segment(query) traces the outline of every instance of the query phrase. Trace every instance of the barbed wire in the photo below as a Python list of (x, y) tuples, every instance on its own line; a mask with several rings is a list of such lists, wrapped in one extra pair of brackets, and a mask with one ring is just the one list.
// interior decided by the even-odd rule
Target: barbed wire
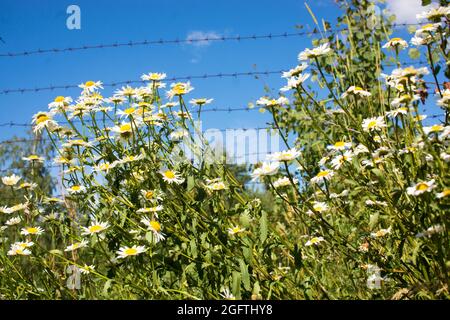
[[(164, 79), (163, 82), (185, 80), (185, 81), (217, 78), (234, 78), (250, 76), (267, 76), (277, 74), (281, 74), (288, 69), (283, 70), (255, 71), (223, 73), (192, 75), (172, 77)], [(52, 85), (44, 87), (26, 88), (0, 89), (0, 94), (5, 95), (15, 93), (19, 93), (23, 94), (29, 92), (53, 91), (58, 89), (65, 90), (79, 88), (79, 84), (69, 84), (65, 85)], [(149, 81), (139, 80), (121, 80), (123, 81), (111, 82), (102, 84), (103, 87), (115, 87), (123, 85), (140, 84), (145, 84)], [(418, 61), (410, 61), (402, 62), (403, 65), (425, 65), (429, 62), (422, 60)], [(392, 64), (383, 64), (382, 66), (392, 67), (396, 65)], [(312, 70), (318, 71), (317, 69), (311, 66)]]
[[(183, 39), (163, 39), (153, 40), (131, 41), (110, 43), (91, 45), (84, 45), (71, 47), (55, 48), (29, 50), (18, 52), (4, 52), (0, 53), (0, 57), (11, 57), (26, 56), (42, 54), (50, 54), (70, 52), (95, 49), (103, 49), (125, 47), (145, 46), (154, 45), (181, 44), (189, 44), (211, 42), (217, 42), (236, 41), (238, 42), (248, 40), (270, 40), (278, 38), (300, 37), (318, 34), (348, 31), (350, 30), (347, 28), (335, 29), (322, 30), (291, 32), (261, 34), (226, 36), (209, 36), (191, 39), (187, 38)], [(392, 28), (399, 28), (409, 26), (414, 26), (421, 25), (424, 23), (404, 23), (400, 24), (393, 24)]]

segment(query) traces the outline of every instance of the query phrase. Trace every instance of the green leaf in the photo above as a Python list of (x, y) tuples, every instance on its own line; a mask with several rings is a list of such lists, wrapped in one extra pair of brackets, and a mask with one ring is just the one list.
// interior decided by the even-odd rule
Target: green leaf
[(422, 6), (426, 6), (430, 4), (431, 4), (431, 0), (422, 0)]
[(267, 218), (267, 214), (264, 210), (260, 219), (260, 241), (263, 243), (267, 238), (267, 233), (268, 225)]
[(250, 276), (248, 271), (248, 267), (242, 259), (239, 260), (241, 273), (242, 279), (242, 281), (246, 290), (250, 290), (251, 289), (250, 282)]
[(240, 272), (234, 271), (232, 275), (232, 294), (237, 298), (235, 299), (240, 299), (241, 296), (240, 291), (241, 276)]

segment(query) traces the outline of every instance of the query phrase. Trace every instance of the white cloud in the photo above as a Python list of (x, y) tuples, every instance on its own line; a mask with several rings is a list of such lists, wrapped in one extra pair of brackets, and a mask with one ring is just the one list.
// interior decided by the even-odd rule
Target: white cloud
[(396, 15), (396, 23), (417, 23), (418, 21), (415, 15), (424, 11), (428, 10), (431, 6), (422, 7), (421, 0), (386, 0), (386, 8), (392, 13)]
[(189, 33), (188, 34), (186, 38), (187, 41), (193, 41), (191, 42), (187, 42), (187, 44), (197, 47), (205, 47), (210, 45), (212, 41), (210, 40), (216, 40), (221, 38), (221, 35), (213, 31), (193, 31)]

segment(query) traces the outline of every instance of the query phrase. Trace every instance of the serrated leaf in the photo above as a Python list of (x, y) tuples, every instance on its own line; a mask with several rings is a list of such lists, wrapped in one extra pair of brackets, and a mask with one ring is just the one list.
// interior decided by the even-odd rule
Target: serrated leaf
[(248, 271), (248, 267), (245, 262), (241, 259), (239, 260), (241, 273), (242, 281), (243, 285), (246, 290), (250, 290), (251, 289), (250, 282), (250, 276)]

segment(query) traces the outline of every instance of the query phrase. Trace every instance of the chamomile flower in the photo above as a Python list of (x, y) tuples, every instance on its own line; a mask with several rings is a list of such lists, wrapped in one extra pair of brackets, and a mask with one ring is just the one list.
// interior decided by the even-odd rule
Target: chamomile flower
[(235, 225), (237, 226), (235, 226), (228, 228), (228, 232), (230, 235), (234, 235), (242, 232), (245, 231), (245, 228), (240, 228), (242, 227)]
[[(292, 186), (291, 179), (290, 181), (289, 177), (282, 177), (273, 182), (274, 189), (275, 188), (279, 188), (287, 186)], [(293, 178), (294, 185), (298, 183), (298, 179), (297, 178)]]
[(352, 143), (350, 142), (341, 141), (337, 141), (333, 145), (329, 145), (328, 144), (327, 149), (337, 151), (343, 151), (351, 148), (352, 147)]
[(305, 82), (310, 76), (311, 75), (307, 73), (294, 77), (288, 78), (288, 82), (287, 85), (281, 88), (280, 89), (281, 92), (284, 92), (298, 88), (301, 84)]
[(390, 233), (391, 233), (391, 227), (390, 227), (386, 229), (381, 229), (375, 232), (373, 232), (371, 233), (371, 237), (376, 238), (384, 237), (386, 235)]
[(8, 219), (5, 223), (5, 225), (11, 226), (16, 225), (20, 223), (22, 221), (20, 217), (15, 217)]
[(68, 252), (73, 251), (78, 249), (80, 248), (87, 247), (88, 243), (88, 241), (84, 240), (80, 241), (82, 242), (77, 242), (72, 244), (72, 245), (67, 246), (65, 250), (63, 251)]
[(256, 104), (259, 105), (261, 105), (267, 107), (273, 107), (285, 105), (289, 104), (289, 100), (288, 99), (284, 97), (280, 97), (277, 99), (271, 99), (267, 97), (261, 97), (261, 98), (257, 100)]
[(338, 170), (345, 162), (349, 162), (351, 161), (353, 157), (353, 153), (349, 150), (342, 154), (338, 155), (334, 158), (333, 158), (331, 162), (331, 167), (332, 165), (333, 169)]
[(20, 184), (16, 187), (16, 189), (21, 190), (21, 189), (28, 190), (34, 190), (38, 185), (36, 183), (32, 183), (24, 182)]
[(99, 89), (103, 89), (102, 82), (100, 81), (88, 81), (84, 83), (79, 85), (80, 88), (83, 89), (82, 92), (83, 95), (89, 94), (94, 92)]
[(310, 215), (310, 216), (315, 214), (316, 213), (322, 213), (329, 210), (329, 206), (324, 202), (322, 202), (314, 201), (312, 204), (312, 209), (314, 210), (308, 210), (307, 214)]
[(278, 171), (280, 164), (279, 162), (263, 162), (262, 165), (254, 170), (251, 175), (253, 180), (260, 179), (265, 176), (275, 175)]
[(161, 191), (153, 190), (145, 190), (141, 189), (140, 192), (143, 198), (148, 201), (152, 202), (161, 201), (163, 200), (163, 195), (164, 195)]
[(9, 207), (4, 207), (0, 208), (1, 211), (5, 213), (9, 214), (20, 211), (26, 209), (27, 209), (28, 206), (27, 203), (22, 203)]
[(180, 82), (176, 83), (172, 83), (171, 86), (170, 90), (166, 92), (167, 97), (171, 100), (176, 96), (181, 96), (186, 94), (190, 92), (194, 89), (191, 85), (190, 82), (182, 83), (184, 82)]
[(295, 148), (292, 148), (286, 151), (276, 152), (267, 156), (267, 159), (270, 161), (274, 161), (278, 162), (285, 161), (290, 161), (294, 160), (300, 156), (301, 154), (301, 152)]
[(86, 227), (82, 227), (82, 229), (85, 231), (81, 234), (84, 235), (91, 235), (96, 234), (102, 232), (108, 228), (109, 228), (110, 224), (106, 222), (102, 222), (94, 221), (90, 226)]
[(319, 172), (316, 176), (311, 179), (311, 183), (316, 184), (332, 179), (330, 178), (335, 174), (334, 171), (326, 169)]
[(184, 138), (189, 136), (189, 131), (188, 131), (184, 129), (179, 129), (181, 130), (177, 130), (170, 133), (169, 138), (174, 141), (180, 140)]
[(224, 182), (219, 178), (211, 180), (208, 179), (206, 180), (207, 184), (205, 184), (205, 188), (210, 191), (219, 191), (223, 190), (228, 189), (228, 188)]
[(431, 192), (435, 187), (436, 189), (435, 180), (433, 179), (429, 181), (420, 182), (412, 186), (407, 188), (407, 194), (415, 196), (418, 196), (426, 192)]
[(391, 118), (395, 118), (399, 115), (406, 115), (408, 112), (408, 108), (404, 107), (402, 107), (386, 112), (386, 116)]
[(431, 35), (432, 33), (436, 32), (438, 28), (442, 26), (442, 24), (440, 23), (435, 23), (431, 24), (427, 24), (422, 26), (418, 29), (416, 30), (415, 35), (417, 37), (423, 37), (427, 35)]
[(294, 68), (282, 73), (282, 78), (287, 78), (296, 77), (300, 75), (308, 66), (308, 64), (306, 63), (302, 63)]
[(424, 19), (431, 20), (435, 20), (440, 19), (444, 17), (446, 17), (450, 15), (450, 7), (443, 7), (442, 6), (435, 8), (436, 7), (432, 7), (427, 11), (423, 12), (419, 14), (416, 14), (416, 18), (420, 20)]
[(436, 125), (425, 127), (423, 127), (423, 130), (426, 135), (430, 134), (431, 133), (436, 133), (440, 132), (444, 130), (444, 126), (439, 124), (436, 124)]
[(364, 131), (367, 132), (379, 131), (380, 130), (383, 128), (387, 127), (387, 126), (385, 122), (384, 117), (374, 117), (372, 118), (364, 119), (362, 125)]
[(31, 155), (27, 157), (22, 157), (22, 160), (34, 163), (43, 163), (45, 159), (44, 158), (37, 155)]
[(436, 194), (436, 198), (441, 199), (439, 198), (444, 198), (450, 196), (450, 189), (446, 188), (448, 189), (445, 189), (441, 192)]
[(197, 99), (191, 99), (190, 102), (192, 105), (201, 106), (208, 104), (210, 104), (213, 100), (214, 99), (199, 98)]
[(186, 179), (182, 178), (180, 174), (176, 171), (168, 169), (164, 170), (161, 170), (160, 173), (161, 174), (164, 181), (170, 184), (174, 183), (177, 184), (182, 184), (185, 180)]
[(108, 163), (110, 162), (104, 162), (99, 164), (98, 164), (93, 167), (93, 171), (98, 172), (108, 172), (112, 169), (116, 167), (117, 163), (117, 162)]
[(68, 148), (75, 147), (82, 147), (89, 148), (93, 146), (94, 145), (90, 142), (85, 141), (80, 139), (75, 139), (77, 140), (69, 140), (61, 146)]
[(78, 194), (86, 192), (86, 187), (85, 187), (81, 185), (74, 185), (66, 189), (69, 194)]
[(329, 43), (324, 43), (326, 44), (323, 44), (318, 47), (311, 49), (306, 49), (298, 55), (298, 59), (301, 61), (312, 59), (329, 54), (333, 51), (332, 50)]
[(321, 236), (317, 237), (314, 237), (309, 240), (305, 243), (305, 246), (319, 245), (322, 242), (326, 240)]
[(71, 97), (59, 96), (57, 96), (52, 102), (48, 104), (50, 110), (51, 109), (63, 109), (70, 105), (72, 102), (73, 101)]
[(235, 296), (233, 295), (229, 289), (230, 288), (224, 288), (219, 294), (223, 299), (228, 300), (236, 300)]
[(14, 174), (13, 174), (9, 176), (2, 177), (2, 181), (4, 185), (9, 186), (14, 186), (18, 183), (21, 178), (21, 177)]
[(445, 230), (444, 226), (437, 224), (438, 225), (434, 225), (428, 228), (424, 231), (417, 234), (416, 235), (417, 238), (426, 237), (430, 237), (434, 234), (443, 232)]
[(119, 110), (118, 109), (117, 114), (120, 118), (127, 117), (129, 118), (136, 114), (140, 109), (134, 107), (130, 107), (128, 108), (123, 110)]
[(80, 273), (84, 274), (88, 274), (95, 271), (95, 267), (94, 265), (90, 265), (84, 264), (84, 266), (80, 267), (79, 268)]
[(12, 245), (10, 249), (7, 253), (7, 255), (12, 256), (18, 255), (22, 255), (26, 256), (27, 255), (31, 255), (31, 251), (28, 249), (24, 248), (20, 246)]
[(158, 218), (158, 212), (162, 211), (163, 210), (163, 206), (161, 205), (156, 205), (158, 206), (151, 207), (147, 207), (138, 209), (137, 212), (138, 213), (153, 213), (156, 218)]
[(371, 93), (367, 91), (360, 87), (356, 86), (350, 86), (341, 96), (341, 98), (345, 98), (349, 96), (370, 97), (371, 95)]
[(406, 41), (400, 38), (391, 38), (387, 43), (383, 45), (383, 48), (393, 49), (391, 48), (398, 49), (404, 49), (408, 47), (408, 45)]
[(139, 246), (133, 245), (135, 246), (129, 247), (125, 246), (120, 248), (117, 252), (118, 256), (117, 259), (126, 258), (131, 256), (135, 256), (144, 252), (148, 249), (145, 248), (145, 246)]
[(34, 124), (34, 129), (32, 130), (36, 133), (40, 133), (44, 128), (46, 128), (51, 131), (55, 129), (58, 125), (56, 121), (53, 120), (53, 115), (55, 115), (51, 112), (39, 112), (33, 116), (32, 124)]
[(124, 122), (120, 125), (118, 125), (111, 128), (111, 131), (117, 133), (121, 138), (128, 139), (132, 136), (133, 131), (132, 124), (127, 122)]
[(141, 221), (142, 223), (148, 227), (148, 228), (153, 234), (155, 238), (155, 242), (157, 243), (165, 239), (165, 234), (161, 232), (161, 225), (158, 221), (151, 219), (147, 218), (143, 218)]
[(130, 155), (126, 156), (116, 162), (119, 164), (123, 164), (133, 162), (139, 161), (143, 159), (144, 158), (144, 154), (140, 154), (136, 156), (134, 155)]
[(141, 77), (142, 80), (147, 81), (161, 81), (165, 79), (167, 75), (165, 74), (167, 73), (150, 73), (146, 74), (143, 74)]
[(137, 93), (136, 89), (129, 86), (125, 86), (120, 89), (116, 90), (116, 91), (114, 94), (115, 96), (124, 97), (129, 99), (134, 98), (136, 97)]
[(22, 228), (20, 233), (23, 235), (40, 235), (45, 231), (40, 227), (24, 227), (26, 228)]

